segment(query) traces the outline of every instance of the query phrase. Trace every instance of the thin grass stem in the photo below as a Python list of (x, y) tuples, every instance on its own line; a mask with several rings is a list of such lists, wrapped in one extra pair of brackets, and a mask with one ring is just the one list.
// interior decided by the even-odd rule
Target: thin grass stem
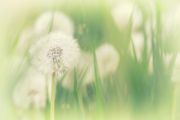
[(51, 92), (50, 105), (50, 120), (55, 120), (55, 105), (56, 91), (56, 85), (55, 78), (56, 80), (55, 73), (53, 73), (52, 75), (52, 79), (51, 83), (52, 81), (51, 88)]

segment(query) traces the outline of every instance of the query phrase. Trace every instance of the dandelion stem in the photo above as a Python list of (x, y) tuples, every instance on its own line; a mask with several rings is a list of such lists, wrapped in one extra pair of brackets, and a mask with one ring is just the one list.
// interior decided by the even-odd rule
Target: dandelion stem
[(55, 99), (56, 95), (55, 97), (56, 93), (56, 86), (55, 77), (55, 73), (53, 73), (52, 75), (52, 79), (51, 83), (52, 81), (51, 88), (51, 93), (50, 106), (50, 120), (55, 120)]

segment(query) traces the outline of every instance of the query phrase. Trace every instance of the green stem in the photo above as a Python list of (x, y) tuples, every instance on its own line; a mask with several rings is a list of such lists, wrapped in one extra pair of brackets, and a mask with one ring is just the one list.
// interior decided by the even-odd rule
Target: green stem
[(50, 120), (55, 120), (55, 104), (56, 90), (56, 86), (55, 77), (55, 73), (52, 74), (51, 88), (51, 92), (50, 105)]
[(172, 110), (172, 120), (176, 120), (176, 116), (177, 102), (177, 96), (178, 88), (177, 87), (179, 86), (175, 85), (173, 97), (173, 101)]

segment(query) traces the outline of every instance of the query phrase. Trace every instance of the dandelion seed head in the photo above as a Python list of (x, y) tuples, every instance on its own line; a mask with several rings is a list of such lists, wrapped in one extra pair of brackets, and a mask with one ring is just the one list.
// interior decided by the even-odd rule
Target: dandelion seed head
[(129, 2), (122, 2), (118, 4), (113, 8), (112, 13), (112, 15), (116, 24), (117, 24), (119, 28), (125, 29), (129, 27), (128, 26), (131, 22), (131, 17), (132, 19), (132, 29), (135, 30), (139, 29), (142, 23), (142, 14), (138, 8), (138, 7)]
[(50, 32), (60, 31), (70, 35), (73, 35), (74, 33), (74, 28), (73, 23), (70, 18), (63, 13), (61, 12), (47, 12), (40, 15), (40, 16), (37, 20), (34, 27), (35, 32), (36, 36), (41, 37), (48, 34)]
[(13, 95), (13, 101), (16, 106), (23, 109), (27, 109), (31, 107), (32, 106), (36, 108), (44, 108), (46, 103), (46, 88), (45, 79), (44, 75), (43, 75), (37, 71), (33, 68), (29, 68), (29, 69), (25, 75), (18, 83), (14, 90)]
[(46, 74), (50, 74), (55, 73), (59, 76), (61, 76), (69, 69), (73, 68), (76, 64), (79, 58), (79, 47), (75, 39), (68, 35), (60, 32), (53, 32), (39, 40), (30, 50), (30, 54), (32, 55), (32, 64), (36, 66), (40, 71)]
[(105, 43), (96, 50), (97, 62), (99, 72), (101, 77), (103, 78), (113, 74), (117, 69), (119, 64), (119, 55), (117, 51), (111, 44)]
[(180, 13), (179, 15), (180, 11), (180, 5), (176, 5), (178, 6), (174, 6), (174, 7), (163, 14), (162, 15), (162, 36), (163, 40), (162, 38), (164, 44), (167, 48), (172, 47), (175, 49), (178, 49), (179, 47), (179, 42), (178, 38), (180, 38), (180, 33), (179, 35), (180, 29)]
[(63, 66), (62, 55), (62, 49), (60, 47), (57, 47), (49, 49), (48, 53), (47, 51), (47, 56), (50, 60), (52, 64), (53, 62), (54, 71), (58, 71), (58, 70), (62, 72), (60, 73), (64, 73), (65, 69), (65, 66)]

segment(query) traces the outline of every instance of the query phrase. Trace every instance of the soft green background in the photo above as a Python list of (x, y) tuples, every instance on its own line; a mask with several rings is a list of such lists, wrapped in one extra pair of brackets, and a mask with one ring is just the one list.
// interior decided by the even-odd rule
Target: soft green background
[[(88, 26), (90, 33), (85, 33), (83, 37), (79, 41), (83, 49), (88, 50), (91, 48), (87, 48), (91, 42), (88, 42), (93, 39), (97, 46), (103, 41), (108, 41), (112, 43), (120, 52), (123, 48), (126, 41), (122, 41), (123, 33), (118, 34), (116, 29), (112, 28), (113, 24), (110, 17), (108, 13), (109, 8), (108, 5), (111, 6), (112, 3), (115, 3), (119, 0), (66, 0), (62, 6), (61, 0), (56, 1), (40, 0), (1, 0), (0, 3), (0, 120), (14, 120), (14, 111), (12, 107), (11, 96), (12, 87), (15, 82), (13, 77), (16, 73), (16, 61), (14, 61), (13, 44), (17, 35), (18, 35), (23, 27), (32, 24), (36, 17), (42, 12), (47, 10), (58, 9), (62, 10), (69, 14), (77, 23), (85, 22)], [(132, 111), (127, 104), (131, 104), (128, 102), (123, 103), (127, 99), (116, 99), (117, 95), (121, 94), (121, 87), (115, 93), (115, 99), (112, 99), (111, 107), (106, 110), (102, 115), (106, 115), (106, 119), (115, 120), (129, 120), (137, 118), (137, 120), (170, 120), (171, 114), (171, 102), (166, 103), (161, 105), (161, 109), (147, 109), (142, 107), (143, 110), (139, 111), (135, 109), (135, 115), (131, 113)], [(134, 87), (137, 87), (135, 82), (129, 80), (132, 84), (132, 92), (128, 93), (132, 96), (134, 102), (130, 103), (136, 108), (141, 107), (141, 102), (144, 102), (144, 97), (139, 90), (135, 91)], [(138, 75), (143, 74), (143, 70), (138, 65), (131, 63), (134, 68), (136, 72), (132, 71), (124, 71), (125, 73), (128, 72), (127, 74), (131, 74), (130, 79), (138, 80)], [(164, 11), (176, 5), (176, 0), (161, 0), (161, 6)], [(62, 112), (57, 116), (68, 118), (71, 120), (73, 116), (79, 116), (73, 110), (69, 112)], [(138, 82), (142, 83), (137, 85), (145, 91), (144, 83)], [(144, 7), (146, 7), (148, 0), (140, 0), (144, 3)], [(89, 113), (89, 119), (93, 119), (94, 113)], [(142, 105), (149, 106), (149, 103), (147, 101)], [(116, 106), (118, 101), (123, 105)], [(119, 43), (114, 39), (120, 39)], [(107, 35), (107, 33), (111, 32), (111, 35)], [(103, 5), (107, 5), (105, 9)], [(104, 25), (107, 21), (108, 25)], [(77, 33), (75, 37), (79, 37)], [(114, 38), (115, 35), (118, 38)], [(125, 60), (125, 58), (121, 60)]]

